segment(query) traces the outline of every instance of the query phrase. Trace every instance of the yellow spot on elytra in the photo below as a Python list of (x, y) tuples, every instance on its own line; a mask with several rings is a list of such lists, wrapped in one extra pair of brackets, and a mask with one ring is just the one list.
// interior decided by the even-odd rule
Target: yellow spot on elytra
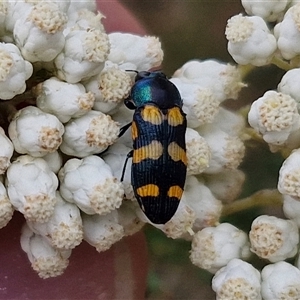
[(138, 132), (137, 127), (135, 122), (133, 120), (131, 127), (132, 139), (135, 140), (138, 136)]
[(177, 162), (178, 161), (182, 161), (186, 166), (187, 164), (187, 160), (186, 151), (182, 148), (175, 142), (173, 142), (169, 144), (168, 149), (168, 153), (172, 159), (173, 160)]
[(162, 144), (158, 141), (155, 140), (150, 143), (150, 144), (139, 148), (133, 151), (133, 163), (138, 163), (145, 159), (149, 158), (150, 159), (158, 159), (163, 153), (163, 148)]
[(180, 107), (174, 107), (168, 111), (168, 124), (172, 126), (177, 126), (183, 124), (184, 120), (184, 118), (179, 108)]
[(141, 115), (144, 121), (147, 121), (155, 125), (158, 125), (162, 123), (163, 121), (163, 117), (161, 112), (158, 108), (154, 106), (146, 105), (142, 111), (141, 110)]
[(183, 189), (180, 186), (176, 185), (175, 186), (171, 186), (168, 191), (168, 194), (167, 192), (168, 197), (176, 197), (179, 201), (181, 198), (183, 193)]
[(145, 197), (149, 196), (156, 197), (159, 195), (159, 187), (157, 185), (153, 184), (148, 184), (141, 187), (137, 188), (136, 193), (141, 197)]

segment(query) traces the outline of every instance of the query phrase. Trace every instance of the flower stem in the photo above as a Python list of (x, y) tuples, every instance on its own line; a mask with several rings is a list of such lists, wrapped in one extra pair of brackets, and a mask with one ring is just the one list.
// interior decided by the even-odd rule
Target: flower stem
[(274, 56), (271, 61), (272, 64), (277, 66), (279, 68), (286, 71), (290, 70), (292, 68), (290, 64), (287, 62), (286, 62), (280, 58), (275, 56)]
[(277, 189), (265, 189), (267, 190), (262, 190), (255, 193), (249, 197), (247, 197), (243, 199), (237, 200), (229, 204), (224, 205), (222, 213), (222, 216), (226, 216), (255, 207), (262, 206), (270, 206), (268, 205), (277, 206), (282, 205), (283, 201), (283, 197), (282, 196), (278, 191)]
[(251, 65), (252, 64), (248, 64), (246, 65), (238, 65), (238, 68), (240, 72), (242, 79), (245, 79), (250, 72), (251, 74), (251, 71), (255, 69), (255, 66)]

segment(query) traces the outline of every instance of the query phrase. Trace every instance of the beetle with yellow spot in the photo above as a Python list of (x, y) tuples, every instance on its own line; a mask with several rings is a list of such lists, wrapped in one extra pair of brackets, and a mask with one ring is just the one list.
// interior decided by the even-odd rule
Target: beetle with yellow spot
[[(135, 110), (131, 127), (133, 143), (133, 150), (130, 154), (132, 158), (131, 181), (135, 195), (141, 208), (150, 221), (157, 224), (163, 224), (169, 221), (175, 213), (178, 207), (183, 191), (185, 182), (187, 163), (185, 138), (186, 126), (186, 118), (182, 108), (183, 103), (179, 92), (173, 83), (168, 80), (165, 74), (159, 71), (153, 72), (138, 72), (135, 79), (135, 83), (131, 90), (130, 97), (125, 100), (125, 105), (129, 108)], [(122, 178), (125, 171), (125, 166), (123, 172)]]

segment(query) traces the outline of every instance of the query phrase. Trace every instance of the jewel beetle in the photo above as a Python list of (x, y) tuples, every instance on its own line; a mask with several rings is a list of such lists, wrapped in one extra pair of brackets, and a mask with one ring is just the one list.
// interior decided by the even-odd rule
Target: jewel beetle
[[(169, 221), (175, 213), (178, 207), (183, 192), (186, 176), (187, 163), (185, 137), (186, 127), (186, 116), (182, 109), (183, 103), (179, 92), (175, 85), (167, 79), (166, 75), (159, 71), (150, 72), (144, 71), (137, 73), (134, 84), (131, 90), (130, 95), (125, 101), (125, 105), (130, 109), (134, 109), (133, 119), (131, 123), (126, 126), (128, 128), (131, 124), (131, 131), (133, 142), (133, 149), (127, 157), (132, 157), (131, 180), (135, 195), (141, 208), (150, 221), (156, 224), (163, 224)], [(122, 177), (124, 176), (126, 166), (125, 164)]]

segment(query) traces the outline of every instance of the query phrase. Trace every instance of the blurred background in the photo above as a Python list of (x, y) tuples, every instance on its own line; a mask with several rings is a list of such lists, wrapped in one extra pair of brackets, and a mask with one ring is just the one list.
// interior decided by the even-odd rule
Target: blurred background
[(168, 1), (160, 0), (148, 1), (134, 0), (128, 1), (120, 0), (120, 2), (132, 12), (141, 22), (149, 33), (160, 37), (163, 47), (165, 53), (163, 66), (164, 72), (170, 75), (185, 62), (191, 59), (197, 58), (202, 59), (213, 58), (230, 61), (231, 57), (226, 50), (226, 40), (224, 34), (227, 19), (233, 15), (242, 11), (240, 1), (204, 1), (200, 0), (186, 1)]
[[(164, 54), (163, 70), (169, 77), (184, 63), (192, 59), (204, 60), (213, 58), (226, 62), (234, 63), (227, 51), (227, 42), (224, 34), (227, 21), (231, 16), (244, 12), (240, 2), (236, 0), (228, 1), (200, 0), (174, 1), (152, 0), (137, 0), (119, 1), (134, 14), (150, 35), (158, 36), (162, 43)], [(151, 300), (158, 299), (201, 299), (206, 300), (215, 299), (215, 295), (210, 286), (212, 275), (192, 265), (189, 259), (190, 242), (168, 239), (159, 231), (147, 225), (145, 230), (148, 243), (150, 269), (148, 279), (147, 299)], [(284, 159), (279, 155), (270, 153), (268, 147), (260, 144), (259, 150), (256, 144), (250, 143), (247, 149), (247, 154), (240, 168), (246, 173), (246, 180), (241, 197), (247, 196), (263, 188), (276, 188), (278, 171)], [(267, 90), (276, 88), (283, 72), (272, 66), (257, 68), (245, 79), (249, 86), (241, 92), (238, 102), (229, 100), (224, 105), (234, 110), (250, 103), (262, 95)], [(252, 221), (255, 217), (263, 213), (261, 209), (254, 209), (230, 217), (221, 221), (228, 221), (242, 229), (248, 231)], [(256, 260), (255, 265), (258, 269), (262, 262)]]

